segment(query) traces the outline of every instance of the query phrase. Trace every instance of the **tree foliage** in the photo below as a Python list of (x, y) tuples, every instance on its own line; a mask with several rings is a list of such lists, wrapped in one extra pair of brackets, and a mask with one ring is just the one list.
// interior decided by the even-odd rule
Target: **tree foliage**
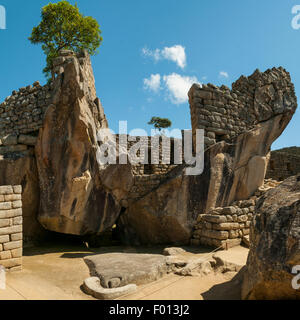
[(149, 125), (153, 125), (155, 129), (159, 130), (160, 133), (163, 129), (164, 129), (168, 128), (172, 126), (172, 122), (167, 118), (153, 117), (152, 118), (148, 123)]
[(42, 48), (47, 57), (47, 65), (43, 72), (48, 76), (49, 76), (52, 69), (53, 60), (58, 56), (60, 50), (64, 49), (76, 52), (80, 52), (85, 49), (89, 54), (93, 55), (97, 53), (97, 49), (100, 45), (102, 41), (100, 26), (96, 20), (92, 17), (84, 16), (79, 11), (77, 4), (72, 5), (67, 1), (64, 0), (57, 3), (50, 3), (42, 8), (41, 15), (42, 20), (39, 25), (33, 28), (32, 33), (29, 39), (33, 44), (42, 44)]

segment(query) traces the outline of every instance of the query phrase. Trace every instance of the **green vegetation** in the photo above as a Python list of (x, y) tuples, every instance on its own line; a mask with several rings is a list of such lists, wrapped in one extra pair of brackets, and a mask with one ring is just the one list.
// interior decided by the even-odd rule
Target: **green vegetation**
[(165, 118), (156, 117), (152, 117), (152, 119), (148, 123), (149, 125), (153, 125), (155, 129), (156, 129), (160, 132), (164, 129), (168, 128), (172, 126), (172, 122), (169, 119)]
[(100, 26), (94, 18), (83, 16), (79, 11), (77, 5), (72, 5), (67, 1), (61, 1), (57, 3), (50, 3), (42, 8), (41, 16), (42, 20), (38, 26), (33, 28), (32, 33), (29, 39), (33, 44), (42, 44), (42, 48), (46, 56), (47, 65), (43, 71), (49, 79), (50, 76), (54, 60), (58, 55), (60, 50), (64, 49), (76, 52), (80, 52), (85, 49), (89, 54), (93, 55), (97, 53), (97, 49), (100, 45), (102, 41)]

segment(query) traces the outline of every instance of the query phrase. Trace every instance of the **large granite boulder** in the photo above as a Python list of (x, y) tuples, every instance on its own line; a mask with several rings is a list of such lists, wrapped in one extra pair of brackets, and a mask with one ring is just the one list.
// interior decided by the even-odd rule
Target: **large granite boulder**
[(107, 128), (107, 122), (100, 101), (96, 95), (93, 72), (88, 54), (76, 55), (68, 51), (62, 53), (54, 64), (57, 75), (53, 85), (52, 103), (47, 109), (44, 120), (43, 127), (40, 131), (36, 148), (37, 168), (38, 166), (41, 199), (38, 218), (40, 222), (46, 229), (61, 233), (79, 235), (98, 234), (113, 226), (119, 214), (121, 208), (118, 200), (102, 182), (97, 156), (98, 145), (97, 134), (99, 129)]
[(250, 240), (250, 250), (247, 263), (247, 269), (244, 278), (242, 293), (242, 299), (300, 299), (300, 291), (292, 287), (292, 280), (297, 275), (292, 273), (294, 267), (300, 264), (300, 175), (285, 180), (280, 186), (265, 193), (259, 201), (256, 208), (257, 214), (251, 227)]

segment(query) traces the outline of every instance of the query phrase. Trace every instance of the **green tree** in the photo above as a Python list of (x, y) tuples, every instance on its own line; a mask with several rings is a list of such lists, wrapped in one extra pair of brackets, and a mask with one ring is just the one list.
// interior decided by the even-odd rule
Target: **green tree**
[(167, 118), (153, 117), (152, 118), (148, 123), (149, 125), (153, 125), (155, 129), (159, 131), (160, 132), (164, 129), (168, 128), (172, 126), (172, 122)]
[(53, 60), (59, 55), (59, 51), (63, 49), (67, 50), (71, 50), (75, 52), (80, 52), (85, 49), (91, 55), (95, 55), (102, 41), (100, 26), (94, 18), (82, 15), (79, 11), (77, 4), (72, 5), (67, 1), (61, 1), (57, 3), (50, 3), (42, 8), (41, 15), (42, 20), (39, 25), (33, 28), (32, 33), (29, 39), (33, 44), (42, 44), (42, 48), (47, 57), (47, 65), (43, 71), (49, 79), (53, 65)]

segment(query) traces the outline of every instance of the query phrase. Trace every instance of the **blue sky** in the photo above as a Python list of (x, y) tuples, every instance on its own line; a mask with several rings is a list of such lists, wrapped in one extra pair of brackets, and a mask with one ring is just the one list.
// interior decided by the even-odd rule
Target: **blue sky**
[[(300, 94), (300, 30), (294, 30), (291, 26), (293, 5), (300, 4), (300, 0), (242, 0), (213, 0), (209, 1), (199, 0), (125, 0), (76, 0), (80, 9), (85, 15), (91, 15), (98, 20), (101, 26), (103, 41), (98, 55), (92, 58), (98, 95), (102, 102), (111, 128), (118, 132), (118, 120), (128, 120), (129, 129), (138, 128), (150, 129), (147, 123), (152, 116), (168, 117), (173, 121), (173, 128), (190, 129), (190, 119), (189, 106), (185, 96), (186, 87), (193, 81), (208, 82), (218, 85), (224, 84), (230, 86), (241, 74), (250, 75), (257, 68), (263, 71), (274, 66), (282, 66), (289, 71), (296, 88), (296, 93)], [(27, 39), (33, 27), (40, 22), (40, 8), (47, 4), (50, 0), (0, 0), (0, 4), (6, 8), (7, 30), (0, 30), (0, 102), (14, 90), (38, 80), (45, 82), (42, 70), (46, 61), (40, 46), (33, 46)], [(289, 146), (300, 145), (298, 128), (300, 118), (298, 110), (284, 134), (273, 144), (273, 149)]]

